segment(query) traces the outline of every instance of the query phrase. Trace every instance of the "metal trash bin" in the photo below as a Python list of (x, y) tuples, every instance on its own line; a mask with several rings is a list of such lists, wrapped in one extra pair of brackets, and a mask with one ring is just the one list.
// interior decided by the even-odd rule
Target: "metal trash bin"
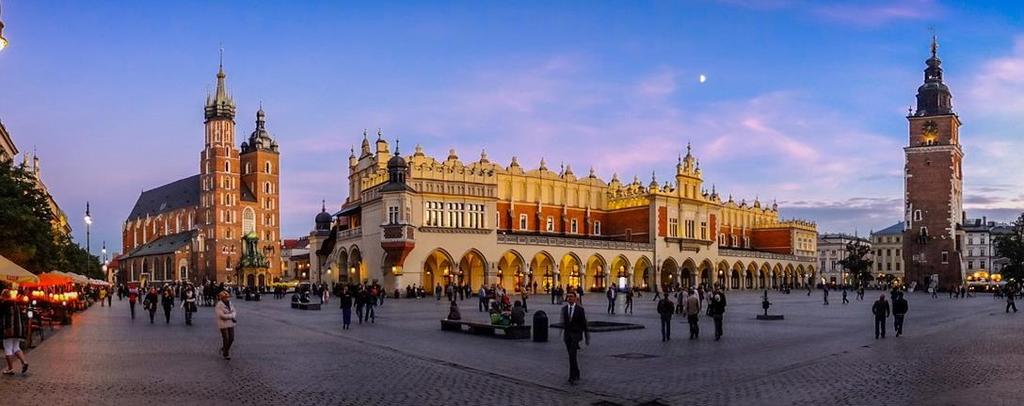
[(536, 311), (533, 316), (533, 342), (548, 342), (549, 322), (547, 314), (543, 311)]

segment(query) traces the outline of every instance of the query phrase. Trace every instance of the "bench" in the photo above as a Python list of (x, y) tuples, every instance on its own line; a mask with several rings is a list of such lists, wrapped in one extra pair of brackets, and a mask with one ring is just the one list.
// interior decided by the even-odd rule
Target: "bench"
[(290, 307), (294, 309), (307, 310), (317, 310), (317, 311), (321, 310), (321, 303), (312, 303), (292, 302)]
[[(460, 332), (464, 331), (474, 335), (478, 335), (504, 338), (509, 339), (529, 339), (531, 335), (531, 330), (530, 326), (498, 325), (469, 321), (441, 319), (441, 331), (456, 331)], [(495, 334), (498, 329), (504, 333), (500, 336)], [(462, 327), (468, 327), (465, 331)]]

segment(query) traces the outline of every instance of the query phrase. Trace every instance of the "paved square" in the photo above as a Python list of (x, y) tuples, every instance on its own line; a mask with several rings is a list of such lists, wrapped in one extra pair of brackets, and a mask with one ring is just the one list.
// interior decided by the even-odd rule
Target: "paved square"
[[(374, 324), (353, 325), (351, 331), (340, 330), (340, 312), (333, 301), (321, 312), (291, 310), (286, 300), (235, 303), (240, 313), (233, 361), (224, 361), (218, 356), (219, 340), (210, 308), (202, 308), (194, 326), (187, 327), (178, 308), (170, 324), (149, 324), (142, 312), (131, 322), (126, 302), (115, 302), (113, 308), (93, 306), (60, 332), (28, 354), (33, 367), (30, 375), (0, 378), (2, 404), (93, 404), (105, 399), (124, 404), (430, 404), (532, 404), (734, 404), (738, 405), (829, 404), (1019, 404), (1024, 398), (1016, 389), (1023, 375), (1024, 345), (1020, 339), (1023, 316), (1003, 313), (1003, 301), (984, 296), (960, 300), (911, 294), (905, 337), (874, 340), (869, 307), (880, 292), (868, 292), (866, 300), (842, 305), (834, 292), (831, 306), (822, 306), (820, 290), (808, 298), (805, 291), (784, 295), (772, 292), (773, 312), (786, 314), (786, 321), (756, 321), (761, 299), (756, 293), (730, 293), (723, 340), (711, 340), (711, 320), (702, 320), (702, 338), (688, 341), (685, 320), (674, 320), (674, 340), (662, 343), (651, 295), (637, 299), (635, 315), (605, 315), (606, 302), (600, 294), (584, 298), (591, 320), (625, 321), (647, 325), (647, 329), (593, 334), (592, 346), (581, 351), (582, 384), (567, 386), (567, 360), (556, 328), (549, 342), (509, 341), (441, 331), (438, 320), (447, 312), (447, 306), (434, 300), (387, 300)], [(557, 314), (547, 297), (533, 296), (529, 308)], [(464, 319), (484, 319), (469, 299), (462, 306)]]

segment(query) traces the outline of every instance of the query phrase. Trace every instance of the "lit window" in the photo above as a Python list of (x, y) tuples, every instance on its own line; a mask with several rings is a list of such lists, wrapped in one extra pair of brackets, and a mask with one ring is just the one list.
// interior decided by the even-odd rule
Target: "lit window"
[(553, 217), (549, 216), (548, 216), (546, 220), (545, 230), (549, 232), (550, 232), (554, 231), (554, 226)]

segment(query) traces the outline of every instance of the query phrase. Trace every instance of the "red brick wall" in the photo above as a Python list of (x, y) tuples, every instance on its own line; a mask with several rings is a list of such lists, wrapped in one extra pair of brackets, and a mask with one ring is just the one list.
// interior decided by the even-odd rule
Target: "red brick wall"
[(756, 250), (765, 251), (783, 254), (793, 254), (792, 229), (787, 228), (783, 229), (752, 230), (750, 234), (751, 244), (751, 248)]
[(658, 215), (657, 221), (658, 233), (658, 237), (663, 237), (667, 236), (667, 207), (663, 206), (659, 206), (657, 211)]
[(712, 241), (718, 241), (718, 228), (716, 215), (712, 214), (709, 214), (709, 226), (710, 234), (709, 236)]

